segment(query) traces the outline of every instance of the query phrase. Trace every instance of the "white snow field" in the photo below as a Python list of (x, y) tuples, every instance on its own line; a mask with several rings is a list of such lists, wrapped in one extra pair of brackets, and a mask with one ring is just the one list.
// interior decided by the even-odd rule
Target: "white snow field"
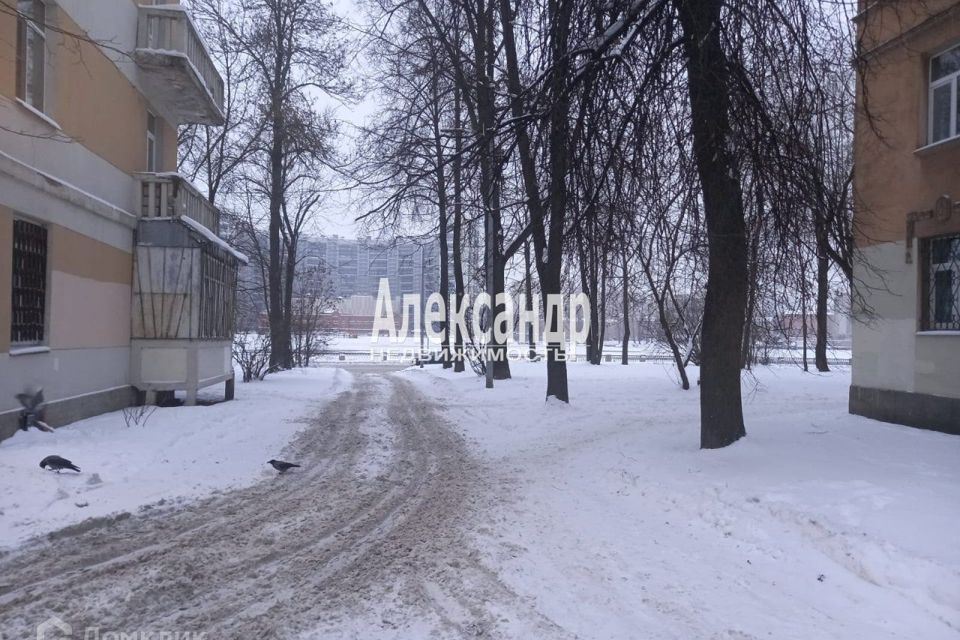
[[(206, 406), (159, 408), (141, 425), (127, 427), (121, 412), (112, 412), (64, 426), (49, 434), (30, 429), (0, 443), (0, 548), (17, 546), (28, 538), (94, 517), (134, 511), (155, 503), (174, 503), (244, 486), (276, 473), (265, 461), (280, 456), (288, 441), (307, 425), (320, 406), (351, 386), (353, 377), (342, 369), (298, 369), (268, 376), (264, 381), (245, 384), (237, 382), (235, 401)], [(82, 475), (67, 471), (58, 474), (38, 468), (40, 460), (51, 453), (65, 457), (82, 469)]]
[(680, 390), (668, 366), (645, 364), (591, 366), (582, 362), (569, 366), (571, 405), (544, 401), (544, 364), (512, 363), (514, 380), (499, 382), (492, 393), (471, 373), (457, 374), (435, 367), (408, 370), (402, 374), (435, 399), (481, 457), (516, 490), (495, 508), (488, 524), (473, 531), (484, 561), (527, 605), (578, 638), (842, 640), (929, 639), (960, 638), (960, 438), (867, 420), (847, 414), (848, 369), (819, 376), (788, 367), (760, 369), (744, 380), (748, 437), (723, 450), (698, 450), (698, 392)]

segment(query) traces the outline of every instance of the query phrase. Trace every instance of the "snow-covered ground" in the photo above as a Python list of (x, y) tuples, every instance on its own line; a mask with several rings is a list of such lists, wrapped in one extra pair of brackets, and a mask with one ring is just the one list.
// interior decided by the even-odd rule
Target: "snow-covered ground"
[[(385, 351), (399, 354), (412, 353), (419, 349), (421, 343), (417, 333), (402, 340), (393, 341), (384, 334), (376, 341), (369, 335), (360, 335), (356, 337), (337, 335), (330, 338), (324, 354), (318, 358), (322, 361), (336, 360), (340, 353), (353, 354), (368, 354), (372, 349), (377, 355)], [(629, 356), (670, 356), (670, 350), (666, 344), (652, 340), (632, 341), (628, 345)], [(772, 358), (784, 358), (799, 362), (802, 358), (803, 350), (799, 341), (794, 345), (767, 349), (766, 356)], [(828, 358), (850, 360), (851, 352), (848, 343), (841, 346), (829, 346), (827, 353)], [(614, 340), (606, 340), (603, 354), (618, 362), (621, 355), (621, 342)], [(526, 355), (528, 346), (511, 340), (508, 345), (511, 353)], [(441, 346), (439, 342), (431, 341), (425, 337), (424, 344), (426, 349), (440, 350)], [(579, 358), (586, 357), (586, 345), (581, 343), (576, 345), (576, 352)], [(812, 341), (807, 350), (808, 358), (812, 366), (815, 356)], [(542, 341), (536, 347), (541, 355), (546, 350)]]
[(512, 363), (514, 378), (486, 391), (480, 378), (430, 367), (402, 373), (445, 408), (447, 417), (517, 492), (495, 509), (489, 523), (474, 530), (484, 560), (508, 587), (565, 630), (581, 638), (842, 640), (899, 638), (931, 640), (960, 637), (960, 438), (867, 420), (846, 413), (849, 370), (822, 375), (805, 374), (792, 367), (762, 368), (746, 381), (745, 406), (748, 436), (727, 449), (709, 451), (698, 450), (698, 394), (679, 390), (667, 365), (570, 365), (571, 405), (544, 401), (544, 364)]
[[(0, 443), (0, 548), (14, 546), (29, 538), (90, 518), (121, 512), (134, 512), (144, 505), (182, 501), (250, 484), (274, 472), (265, 461), (280, 456), (287, 443), (325, 403), (352, 384), (352, 376), (343, 370), (323, 368), (281, 372), (256, 383), (236, 384), (236, 401), (207, 406), (159, 408), (143, 424), (127, 426), (120, 411), (72, 423), (49, 434), (34, 430), (19, 433)], [(65, 457), (81, 468), (81, 475), (68, 471), (59, 474), (39, 469), (39, 461), (51, 453)]]
[[(165, 501), (167, 505), (250, 484), (244, 490), (88, 530), (1, 555), (0, 607), (16, 612), (16, 624), (0, 623), (0, 638), (8, 628), (29, 632), (51, 611), (74, 624), (121, 630), (164, 628), (217, 632), (225, 637), (386, 638), (457, 637), (688, 640), (935, 640), (960, 637), (960, 438), (852, 417), (845, 411), (849, 371), (807, 375), (793, 367), (759, 368), (744, 379), (748, 437), (723, 450), (699, 451), (697, 390), (681, 391), (669, 364), (570, 365), (571, 405), (544, 402), (544, 363), (512, 363), (514, 378), (486, 391), (481, 378), (431, 367), (403, 371), (398, 378), (372, 367), (356, 377), (333, 368), (290, 371), (238, 388), (236, 403), (158, 410), (145, 425), (126, 427), (119, 412), (47, 433), (20, 433), (0, 445), (0, 546), (13, 546), (28, 537), (85, 519)], [(307, 417), (315, 418), (286, 451), (305, 465), (295, 474), (279, 477), (263, 462), (279, 456)], [(45, 473), (36, 464), (51, 452), (70, 458), (84, 469), (82, 475)], [(317, 416), (318, 406), (351, 386)]]

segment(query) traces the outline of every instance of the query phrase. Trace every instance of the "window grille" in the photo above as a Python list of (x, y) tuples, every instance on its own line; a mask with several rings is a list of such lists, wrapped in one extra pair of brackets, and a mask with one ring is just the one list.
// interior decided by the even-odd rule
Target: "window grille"
[(15, 344), (38, 344), (44, 341), (47, 268), (47, 231), (44, 227), (22, 220), (14, 220), (13, 248), (11, 342)]
[(960, 234), (921, 240), (923, 261), (921, 329), (926, 331), (935, 330), (960, 331)]
[(235, 269), (224, 257), (205, 250), (202, 255), (202, 289), (200, 299), (199, 321), (200, 325), (199, 338), (218, 339), (231, 338), (233, 331), (235, 286), (237, 274)]

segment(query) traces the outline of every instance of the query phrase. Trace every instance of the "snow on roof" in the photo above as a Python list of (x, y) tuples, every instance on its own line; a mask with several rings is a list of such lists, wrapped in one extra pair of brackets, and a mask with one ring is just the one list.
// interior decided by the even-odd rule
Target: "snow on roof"
[(178, 220), (200, 235), (206, 240), (234, 256), (238, 260), (244, 264), (249, 264), (249, 260), (246, 255), (235, 249), (227, 242), (215, 234), (214, 232), (193, 219), (185, 216), (171, 217), (167, 216), (159, 217), (142, 218), (142, 220), (148, 221), (171, 220)]
[(178, 219), (198, 233), (204, 236), (207, 240), (221, 248), (232, 255), (245, 265), (249, 263), (249, 259), (242, 253), (235, 249), (227, 242), (214, 233), (214, 232), (191, 218), (183, 216)]

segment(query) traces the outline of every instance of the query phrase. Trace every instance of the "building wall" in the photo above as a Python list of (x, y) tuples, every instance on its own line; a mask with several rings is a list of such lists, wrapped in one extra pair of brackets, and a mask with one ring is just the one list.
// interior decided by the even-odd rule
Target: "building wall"
[[(10, 344), (11, 252), (3, 251), (0, 265), (0, 366), (0, 439), (9, 434), (19, 406), (13, 395), (29, 386), (43, 387), (47, 398), (54, 402), (48, 417), (53, 425), (81, 418), (80, 407), (102, 411), (126, 404), (131, 396), (125, 390), (129, 385), (130, 338), (129, 329), (130, 287), (132, 265), (130, 253), (56, 224), (46, 224), (48, 231), (48, 304), (45, 343), (48, 350), (20, 349)], [(12, 241), (12, 222), (17, 213), (0, 205), (0, 244), (10, 248)]]
[[(9, 352), (10, 342), (12, 279), (12, 259), (6, 250), (1, 250), (0, 255), (0, 353)], [(10, 210), (0, 205), (0, 248), (12, 247), (13, 218)]]
[[(159, 171), (171, 171), (176, 169), (176, 129), (143, 95), (127, 74), (96, 45), (84, 38), (90, 38), (61, 2), (60, 7), (50, 4), (47, 10), (47, 21), (70, 34), (80, 34), (82, 38), (47, 30), (47, 55), (45, 112), (59, 127), (53, 127), (16, 101), (16, 17), (0, 12), (0, 94), (7, 112), (16, 112), (20, 117), (16, 120), (32, 120), (48, 135), (57, 135), (59, 147), (79, 145), (126, 174), (146, 170), (146, 146), (147, 110), (153, 111), (159, 118), (162, 159)], [(90, 5), (118, 5), (111, 3), (73, 3), (81, 16), (89, 19)], [(41, 145), (27, 158), (40, 161), (50, 154), (48, 145)], [(123, 22), (132, 39), (136, 35), (136, 7), (131, 19)], [(119, 49), (124, 45), (123, 40), (111, 39), (111, 45)], [(128, 50), (134, 49), (131, 39)], [(65, 142), (61, 138), (68, 138), (73, 143)]]
[[(952, 191), (959, 198), (957, 153), (960, 146), (956, 141), (918, 152), (927, 145), (927, 81), (930, 54), (940, 52), (960, 42), (960, 4), (955, 0), (929, 0), (924, 4), (926, 11), (921, 10), (921, 3), (901, 1), (880, 3), (860, 20), (865, 34), (880, 34), (873, 37), (863, 36), (868, 43), (864, 49), (877, 51), (868, 60), (864, 80), (866, 91), (861, 87), (858, 96), (855, 155), (856, 170), (854, 186), (857, 199), (857, 244), (861, 246), (904, 240), (906, 213), (931, 208), (938, 197)], [(897, 31), (897, 25), (901, 25), (906, 35), (901, 39), (890, 40)], [(955, 7), (949, 15), (937, 18), (946, 7)], [(921, 27), (931, 15), (933, 22)]]
[[(160, 117), (160, 172), (176, 169), (176, 128), (138, 89), (136, 66), (125, 56), (110, 54), (89, 42), (47, 29), (44, 114), (40, 115), (16, 100), (16, 17), (0, 12), (0, 290), (0, 429), (0, 439), (12, 433), (19, 405), (13, 396), (27, 386), (42, 386), (49, 401), (48, 420), (55, 425), (128, 404), (132, 398), (130, 383), (130, 323), (133, 231), (136, 225), (136, 179), (132, 174), (146, 170), (146, 136), (148, 108)], [(11, 348), (12, 221), (16, 215), (44, 225), (48, 231), (48, 294), (45, 351)], [(137, 3), (126, 0), (112, 1), (63, 0), (48, 4), (47, 21), (69, 33), (83, 34), (93, 24), (102, 30), (90, 37), (108, 41), (119, 50), (132, 51), (136, 36)]]
[[(960, 332), (920, 332), (919, 288), (921, 264), (918, 239), (911, 240), (912, 263), (907, 261), (907, 222), (909, 213), (932, 210), (938, 198), (946, 194), (955, 202), (960, 200), (960, 139), (927, 145), (929, 57), (960, 43), (960, 3), (956, 0), (930, 0), (924, 3), (901, 1), (877, 3), (857, 17), (867, 66), (859, 89), (855, 139), (855, 239), (862, 259), (855, 265), (854, 278), (865, 305), (856, 305), (853, 332), (853, 379), (851, 411), (883, 419), (960, 432)], [(960, 213), (955, 212), (950, 223), (928, 229), (929, 235), (960, 230)], [(934, 416), (927, 409), (938, 406)]]

